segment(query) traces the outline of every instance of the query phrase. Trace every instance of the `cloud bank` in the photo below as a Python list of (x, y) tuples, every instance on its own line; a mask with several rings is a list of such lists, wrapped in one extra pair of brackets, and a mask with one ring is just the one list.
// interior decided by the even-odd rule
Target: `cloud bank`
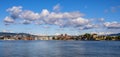
[[(55, 25), (61, 27), (71, 27), (76, 28), (82, 30), (86, 29), (90, 29), (99, 27), (98, 25), (94, 23), (94, 21), (89, 20), (91, 19), (84, 18), (84, 14), (79, 12), (80, 11), (65, 12), (58, 12), (60, 9), (60, 4), (58, 4), (53, 7), (53, 11), (51, 12), (47, 9), (42, 9), (42, 11), (40, 12), (36, 12), (29, 10), (24, 10), (22, 6), (14, 6), (10, 8), (9, 8), (6, 10), (9, 14), (9, 16), (6, 16), (4, 19), (5, 24), (10, 24), (14, 23), (21, 24), (35, 24), (39, 25), (46, 24)], [(118, 22), (104, 22), (103, 25), (109, 29), (120, 29), (120, 23)], [(103, 22), (104, 20), (104, 18), (102, 18), (98, 21)]]
[(106, 27), (109, 29), (120, 29), (120, 23), (119, 23), (115, 21), (113, 22), (105, 22), (104, 25)]

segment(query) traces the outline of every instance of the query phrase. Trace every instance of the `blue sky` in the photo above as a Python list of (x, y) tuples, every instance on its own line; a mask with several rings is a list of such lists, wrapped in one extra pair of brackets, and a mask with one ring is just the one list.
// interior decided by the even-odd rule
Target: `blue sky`
[(0, 3), (0, 31), (3, 32), (16, 32), (20, 33), (21, 32), (34, 34), (52, 35), (59, 34), (63, 33), (63, 34), (67, 33), (68, 34), (75, 35), (87, 33), (93, 33), (104, 34), (115, 33), (119, 33), (120, 29), (120, 20), (119, 22), (120, 16), (120, 0), (23, 0), (1, 0)]

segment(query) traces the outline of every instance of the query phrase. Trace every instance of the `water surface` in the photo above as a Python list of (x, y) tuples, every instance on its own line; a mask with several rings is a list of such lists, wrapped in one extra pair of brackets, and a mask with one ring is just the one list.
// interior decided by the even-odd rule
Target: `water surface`
[(120, 57), (120, 42), (118, 41), (56, 41), (58, 40), (54, 41), (21, 41), (23, 40), (15, 41), (8, 41), (0, 40), (0, 57)]

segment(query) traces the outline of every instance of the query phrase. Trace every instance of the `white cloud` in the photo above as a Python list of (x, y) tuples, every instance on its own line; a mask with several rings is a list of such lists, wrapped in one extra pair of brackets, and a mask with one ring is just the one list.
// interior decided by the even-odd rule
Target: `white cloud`
[(49, 11), (47, 9), (43, 9), (41, 13), (42, 18), (43, 17), (47, 17), (45, 16), (49, 15)]
[[(31, 11), (32, 10), (23, 10), (21, 6), (16, 7), (18, 6), (14, 6), (11, 8), (7, 9), (7, 10), (10, 14), (10, 16), (14, 16), (15, 15), (17, 20), (18, 19), (20, 20), (18, 21), (23, 21), (22, 24), (32, 24), (33, 23), (42, 25), (43, 24), (49, 24), (56, 25), (62, 27), (75, 27), (75, 28), (79, 27), (83, 27), (84, 25), (84, 29), (87, 28), (89, 29), (91, 27), (87, 25), (90, 24), (90, 20), (82, 17), (85, 15), (79, 12), (80, 11), (66, 12), (51, 12), (46, 9), (43, 9), (40, 13)], [(7, 21), (8, 22), (13, 22), (13, 19), (15, 18), (11, 17), (8, 18), (10, 19), (11, 18), (11, 20)], [(55, 10), (59, 8), (59, 4), (57, 4), (54, 8)]]
[(120, 23), (119, 23), (115, 21), (113, 22), (105, 22), (104, 25), (106, 27), (109, 29), (120, 29)]
[(4, 22), (7, 23), (14, 23), (14, 19), (12, 19), (12, 18), (7, 16), (6, 18), (5, 16)]
[(64, 20), (58, 19), (60, 20), (56, 20), (54, 23), (54, 24), (59, 26), (62, 27), (64, 26), (66, 22)]
[[(46, 17), (44, 17), (44, 21), (45, 21), (45, 23), (47, 23), (47, 24), (55, 24), (55, 25), (60, 25), (61, 26), (62, 25), (66, 25), (71, 20), (74, 18), (77, 18), (82, 16), (82, 14), (78, 12), (63, 12), (63, 13), (50, 12), (49, 15), (46, 16)], [(76, 14), (75, 14), (76, 13)], [(66, 23), (67, 22), (67, 23)], [(65, 24), (66, 23), (66, 24)]]
[(20, 18), (28, 20), (35, 20), (40, 18), (40, 17), (39, 13), (35, 13), (29, 10), (25, 10), (27, 11), (24, 11), (20, 14), (19, 15)]
[(2, 32), (9, 32), (6, 30), (2, 30)]
[(93, 33), (100, 35), (107, 35), (115, 33), (113, 32), (91, 32), (91, 34), (95, 34)]
[(60, 33), (56, 33), (53, 35), (60, 35)]
[(25, 24), (30, 24), (32, 22), (28, 20), (24, 20), (24, 21), (20, 23)]
[(16, 19), (22, 11), (22, 6), (13, 6), (12, 8), (8, 8), (7, 11), (8, 12), (10, 13), (12, 18)]
[(82, 26), (78, 27), (78, 29), (83, 30), (91, 29), (96, 28), (97, 28), (96, 25), (90, 24), (89, 24)]
[(102, 22), (104, 21), (104, 18), (100, 18), (99, 21)]
[(2, 32), (6, 32), (10, 33), (14, 31), (7, 30), (3, 29), (5, 30), (2, 30)]
[(53, 8), (53, 10), (58, 11), (60, 10), (60, 4), (56, 4)]
[(37, 20), (34, 22), (36, 25), (40, 25), (45, 23), (41, 20)]
[[(58, 4), (54, 6), (53, 9), (54, 11), (53, 12), (48, 10), (49, 9), (42, 9), (42, 11), (40, 12), (36, 12), (29, 10), (24, 10), (23, 11), (22, 6), (14, 6), (10, 8), (7, 9), (7, 11), (10, 15), (4, 18), (4, 21), (6, 25), (13, 24), (11, 23), (16, 23), (20, 21), (21, 21), (23, 22), (17, 24), (38, 24), (40, 25), (45, 24), (49, 25), (50, 24), (59, 26), (63, 28), (64, 27), (69, 27), (76, 28), (82, 30), (87, 29), (91, 29), (99, 27), (99, 28), (101, 27), (105, 27), (103, 28), (107, 27), (109, 29), (120, 29), (120, 23), (118, 22), (105, 22), (104, 18), (100, 18), (98, 23), (98, 18), (97, 21), (95, 19), (91, 21), (92, 20), (83, 17), (84, 15), (84, 14), (78, 11), (64, 12), (55, 12), (60, 10), (60, 4)], [(114, 11), (116, 10), (116, 6), (115, 9), (113, 6), (112, 10)], [(50, 27), (45, 26), (44, 28), (48, 28)], [(20, 19), (18, 20), (15, 19)]]
[(50, 19), (62, 19), (63, 18), (63, 14), (61, 13), (59, 13), (51, 12), (48, 17)]
[(76, 26), (74, 27), (81, 26), (88, 24), (90, 21), (88, 19), (84, 19), (84, 18), (79, 17), (75, 19), (73, 19), (70, 21), (71, 25)]
[(85, 24), (85, 29), (95, 28), (94, 27), (94, 25), (90, 24), (86, 25)]
[(63, 15), (64, 18), (68, 18), (71, 19), (81, 17), (85, 15), (79, 12), (80, 11), (76, 11), (74, 12), (64, 12)]

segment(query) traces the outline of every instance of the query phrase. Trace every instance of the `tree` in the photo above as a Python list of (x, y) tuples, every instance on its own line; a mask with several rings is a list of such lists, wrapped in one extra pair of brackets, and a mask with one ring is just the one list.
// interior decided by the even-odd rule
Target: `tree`
[(108, 36), (107, 35), (105, 40), (112, 40), (112, 37)]
[(91, 40), (92, 39), (91, 35), (92, 36), (91, 34), (87, 33), (83, 35), (85, 36), (84, 37), (88, 40)]

